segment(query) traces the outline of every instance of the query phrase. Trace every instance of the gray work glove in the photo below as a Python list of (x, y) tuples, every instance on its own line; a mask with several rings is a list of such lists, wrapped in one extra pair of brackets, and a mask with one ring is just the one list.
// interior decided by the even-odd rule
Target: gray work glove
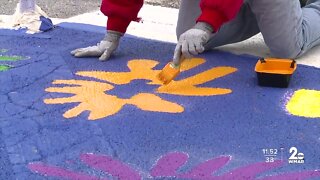
[(212, 26), (207, 23), (203, 22), (199, 22), (191, 29), (190, 29), (184, 33), (180, 36), (174, 52), (173, 62), (175, 65), (179, 65), (180, 63), (181, 56), (184, 56), (184, 58), (190, 58), (195, 55), (197, 55), (205, 50), (204, 45), (208, 42), (211, 37), (213, 30)]
[(88, 46), (90, 47), (76, 49), (72, 51), (71, 52), (72, 55), (76, 57), (99, 57), (99, 60), (102, 61), (108, 60), (113, 52), (116, 50), (119, 44), (120, 39), (123, 35), (123, 33), (108, 30), (106, 34), (104, 39), (94, 46)]

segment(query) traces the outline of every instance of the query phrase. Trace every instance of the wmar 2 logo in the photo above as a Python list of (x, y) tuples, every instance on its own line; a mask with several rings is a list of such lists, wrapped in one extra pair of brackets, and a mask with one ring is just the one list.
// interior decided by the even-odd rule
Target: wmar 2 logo
[(289, 158), (288, 162), (290, 163), (288, 164), (303, 164), (304, 162), (304, 154), (302, 153), (298, 153), (298, 149), (295, 147), (291, 147), (289, 151), (289, 152), (291, 155)]

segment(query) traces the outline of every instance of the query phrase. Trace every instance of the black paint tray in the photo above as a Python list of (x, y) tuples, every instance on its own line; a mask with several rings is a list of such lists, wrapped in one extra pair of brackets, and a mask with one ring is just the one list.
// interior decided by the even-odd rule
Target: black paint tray
[(270, 58), (266, 59), (262, 58), (257, 62), (255, 69), (256, 73), (257, 73), (258, 83), (261, 86), (278, 87), (285, 88), (289, 85), (291, 77), (295, 71), (297, 67), (297, 65), (295, 61), (290, 59), (282, 59)]

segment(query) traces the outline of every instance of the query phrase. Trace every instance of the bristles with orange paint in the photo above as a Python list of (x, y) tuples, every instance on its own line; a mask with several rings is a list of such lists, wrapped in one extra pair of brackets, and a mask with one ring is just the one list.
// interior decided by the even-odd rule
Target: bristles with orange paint
[(171, 62), (167, 64), (158, 75), (157, 77), (164, 85), (169, 84), (174, 78), (175, 80), (175, 77), (179, 75), (180, 71), (180, 66), (177, 66), (175, 65)]

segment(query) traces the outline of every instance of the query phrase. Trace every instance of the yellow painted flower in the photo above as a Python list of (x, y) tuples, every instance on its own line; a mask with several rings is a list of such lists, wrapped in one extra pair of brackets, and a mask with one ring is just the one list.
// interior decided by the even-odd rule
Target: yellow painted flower
[(313, 90), (302, 89), (295, 92), (287, 104), (286, 107), (289, 113), (293, 115), (305, 117), (310, 118), (320, 118), (320, 91), (314, 90)]
[[(56, 85), (67, 85), (64, 87), (51, 87), (46, 89), (47, 92), (58, 93), (73, 94), (74, 96), (62, 98), (52, 98), (43, 100), (47, 104), (55, 104), (78, 103), (80, 104), (64, 113), (64, 118), (71, 118), (76, 117), (85, 111), (90, 111), (89, 120), (96, 120), (116, 114), (122, 109), (124, 105), (133, 105), (144, 111), (148, 111), (170, 113), (180, 113), (184, 111), (183, 107), (177, 103), (164, 100), (154, 93), (160, 93), (184, 96), (207, 96), (222, 95), (232, 93), (231, 89), (205, 87), (198, 87), (196, 86), (233, 73), (238, 69), (231, 67), (216, 67), (187, 78), (177, 81), (172, 82), (168, 85), (162, 85), (161, 82), (155, 76), (161, 71), (152, 69), (159, 63), (153, 60), (140, 59), (138, 60), (132, 60), (128, 62), (129, 71), (125, 72), (84, 71), (76, 73), (77, 75), (87, 77), (95, 78), (104, 82), (78, 80), (57, 80), (52, 83)], [(149, 85), (160, 85), (156, 91), (157, 92), (149, 93), (141, 92), (128, 99), (122, 99), (116, 96), (107, 94), (108, 92), (118, 86), (128, 84), (132, 81), (137, 79), (147, 80)], [(187, 60), (181, 68), (181, 72), (186, 71), (205, 63), (205, 59), (195, 58), (193, 59)]]

